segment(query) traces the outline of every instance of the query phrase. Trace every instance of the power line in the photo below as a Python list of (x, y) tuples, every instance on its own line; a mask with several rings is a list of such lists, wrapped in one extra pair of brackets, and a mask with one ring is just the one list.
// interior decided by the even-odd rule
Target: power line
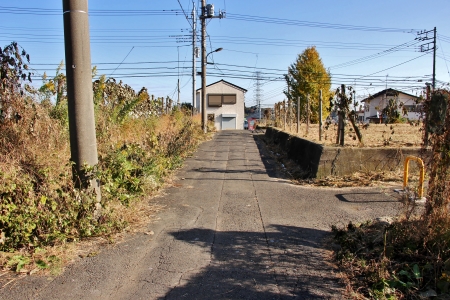
[[(89, 11), (89, 15), (94, 16), (142, 16), (157, 15), (161, 16), (172, 15), (179, 15), (183, 12), (179, 9), (157, 10), (101, 10), (93, 9)], [(7, 14), (16, 14), (21, 15), (25, 14), (34, 15), (62, 15), (62, 11), (59, 9), (35, 8), (26, 8), (16, 7), (0, 6), (0, 13)]]
[(365, 76), (361, 77), (362, 78), (368, 76), (369, 76), (380, 73), (387, 70), (391, 69), (404, 64), (417, 59), (422, 57), (430, 53), (428, 53), (428, 52), (424, 54), (415, 58), (409, 60), (393, 66), (382, 70)]
[(336, 65), (330, 67), (330, 69), (334, 69), (341, 68), (357, 64), (364, 62), (384, 56), (394, 52), (400, 51), (415, 45), (421, 41), (419, 41), (414, 40), (391, 48), (378, 53), (347, 62)]
[(411, 33), (419, 30), (415, 29), (389, 28), (380, 27), (360, 26), (340, 24), (313, 22), (298, 20), (276, 18), (256, 16), (245, 15), (237, 14), (232, 14), (228, 13), (226, 18), (233, 20), (247, 21), (267, 23), (285, 25), (312, 27), (332, 29), (351, 30), (365, 31), (388, 32), (394, 32)]
[(134, 45), (122, 61), (114, 70), (109, 76), (112, 76), (115, 72), (122, 64), (133, 50), (134, 49)]
[(184, 10), (184, 9), (181, 4), (179, 0), (177, 0), (184, 15), (189, 24), (190, 25), (192, 30), (194, 30), (193, 24), (189, 21), (189, 19), (185, 11)]
[[(441, 39), (438, 37), (440, 45), (441, 51), (444, 57), (445, 57), (445, 55), (443, 51), (442, 46)], [(447, 70), (447, 71), (450, 77), (450, 73), (447, 62), (447, 59), (444, 59)]]

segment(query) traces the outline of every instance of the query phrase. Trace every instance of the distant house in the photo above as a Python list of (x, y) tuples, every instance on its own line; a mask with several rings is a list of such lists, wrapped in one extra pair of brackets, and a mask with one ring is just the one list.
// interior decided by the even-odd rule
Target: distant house
[[(383, 117), (382, 112), (388, 103), (390, 99), (392, 99), (397, 102), (398, 105), (403, 107), (398, 109), (401, 116), (410, 120), (418, 120), (421, 114), (422, 110), (422, 104), (418, 102), (419, 97), (403, 92), (390, 88), (381, 91), (361, 101), (363, 106), (363, 110), (358, 113), (359, 119), (366, 122), (371, 120), (377, 122), (382, 121)], [(406, 111), (406, 115), (404, 115), (403, 111)]]
[[(247, 90), (224, 80), (221, 80), (206, 86), (206, 108), (208, 119), (213, 121), (217, 130), (244, 129), (244, 110), (245, 94)], [(201, 88), (196, 91), (196, 106), (201, 113), (201, 94), (202, 90)]]

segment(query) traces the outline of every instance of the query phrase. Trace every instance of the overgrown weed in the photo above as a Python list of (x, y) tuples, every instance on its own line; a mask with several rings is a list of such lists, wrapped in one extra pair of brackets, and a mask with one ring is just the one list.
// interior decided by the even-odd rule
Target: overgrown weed
[(432, 97), (426, 100), (424, 104), (427, 117), (424, 123), (424, 133), (423, 152), (431, 151), (431, 158), (427, 166), (428, 186), (425, 206), (419, 209), (414, 200), (418, 198), (417, 192), (413, 191), (404, 194), (402, 200), (404, 204), (403, 215), (390, 224), (383, 222), (370, 222), (357, 226), (350, 224), (345, 228), (332, 227), (335, 240), (341, 247), (336, 253), (336, 258), (342, 269), (349, 278), (349, 289), (362, 296), (377, 299), (450, 299), (450, 218), (449, 214), (450, 188), (448, 184), (450, 177), (450, 105), (448, 105), (448, 91), (441, 90), (434, 93)]
[[(144, 220), (148, 220), (160, 207), (149, 204), (149, 197), (154, 194), (164, 185), (172, 171), (181, 166), (183, 159), (194, 151), (203, 137), (198, 120), (181, 111), (173, 110), (170, 115), (155, 115), (144, 117), (135, 117), (131, 115), (118, 122), (101, 122), (97, 125), (98, 137), (99, 165), (94, 169), (102, 185), (101, 215), (96, 216), (96, 199), (94, 194), (74, 188), (72, 179), (69, 141), (67, 124), (61, 119), (66, 117), (62, 114), (51, 114), (55, 107), (46, 103), (38, 103), (29, 95), (24, 97), (20, 112), (21, 118), (18, 122), (0, 122), (0, 141), (0, 209), (2, 213), (0, 217), (0, 269), (28, 273), (40, 270), (57, 273), (71, 255), (60, 249), (66, 249), (69, 242), (79, 242), (88, 237), (103, 237), (110, 241), (110, 236)], [(110, 118), (98, 110), (97, 120)]]

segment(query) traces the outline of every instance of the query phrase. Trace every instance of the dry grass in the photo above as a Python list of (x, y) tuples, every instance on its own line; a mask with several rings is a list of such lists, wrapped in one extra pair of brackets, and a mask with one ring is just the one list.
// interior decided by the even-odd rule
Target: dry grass
[[(71, 187), (69, 134), (67, 128), (58, 120), (50, 118), (47, 109), (39, 104), (34, 103), (25, 108), (21, 114), (23, 118), (19, 123), (12, 123), (8, 126), (3, 126), (0, 138), (0, 166), (1, 182), (17, 183), (23, 176), (30, 176), (37, 184), (36, 191), (29, 195), (23, 195), (24, 198), (40, 197), (40, 193), (51, 199), (59, 200), (54, 191), (65, 185)], [(127, 233), (146, 232), (150, 223), (157, 219), (156, 214), (165, 207), (154, 202), (154, 197), (162, 193), (162, 188), (172, 184), (174, 175), (168, 170), (163, 170), (161, 179), (156, 186), (145, 187), (142, 195), (125, 205), (115, 198), (108, 199), (108, 209), (116, 220), (122, 224), (126, 224), (126, 228), (120, 228), (121, 232), (114, 231), (89, 238), (82, 238), (76, 234), (71, 235), (65, 240), (56, 241), (51, 244), (25, 246), (10, 252), (0, 252), (0, 289), (16, 284), (18, 279), (30, 274), (38, 273), (52, 276), (61, 273), (66, 265), (72, 263), (81, 257), (96, 255), (105, 245), (120, 241)], [(115, 124), (101, 118), (97, 125), (99, 155), (107, 155), (116, 149), (120, 149), (122, 145), (137, 144), (148, 152), (155, 146), (155, 156), (165, 152), (167, 147), (180, 147), (175, 141), (189, 118), (179, 113), (171, 116), (162, 116), (158, 118), (140, 119), (128, 119), (122, 124)], [(198, 115), (193, 118), (192, 132), (185, 132), (184, 137), (189, 140), (181, 146), (187, 149), (178, 154), (181, 159), (188, 155), (205, 136), (198, 130), (200, 121)], [(14, 260), (24, 262), (23, 267), (17, 269)], [(174, 163), (170, 168), (175, 169), (179, 163)], [(2, 241), (2, 231), (0, 227), (0, 244)]]
[[(394, 147), (420, 147), (422, 142), (422, 133), (421, 126), (416, 126), (408, 124), (370, 124), (367, 129), (361, 129), (363, 137), (364, 146), (369, 147), (381, 147), (385, 146)], [(323, 145), (330, 146), (336, 145), (337, 125), (330, 125), (327, 130), (324, 125), (322, 140), (319, 142), (319, 128), (318, 124), (310, 124), (309, 127), (308, 134), (306, 134), (306, 124), (301, 124), (299, 135), (296, 131), (296, 124), (293, 124), (290, 131), (288, 126), (286, 126), (286, 131), (293, 135), (295, 135)], [(359, 144), (356, 135), (350, 124), (345, 127), (345, 146), (359, 147)], [(281, 126), (280, 131), (285, 129)], [(389, 145), (385, 145), (387, 141)]]

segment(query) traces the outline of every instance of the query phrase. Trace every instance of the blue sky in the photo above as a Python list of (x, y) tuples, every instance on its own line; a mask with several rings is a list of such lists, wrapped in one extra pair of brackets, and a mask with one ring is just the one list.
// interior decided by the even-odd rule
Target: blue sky
[[(287, 68), (306, 47), (315, 45), (326, 68), (330, 69), (334, 88), (343, 83), (355, 86), (359, 99), (390, 86), (416, 95), (431, 80), (432, 68), (432, 53), (421, 53), (418, 46), (427, 42), (415, 40), (418, 31), (437, 29), (438, 35), (437, 44), (436, 77), (439, 85), (450, 82), (450, 24), (448, 20), (450, 1), (446, 0), (419, 1), (415, 0), (342, 1), (320, 0), (313, 1), (291, 0), (270, 1), (264, 0), (218, 0), (213, 3), (217, 12), (221, 9), (226, 11), (226, 18), (209, 20), (207, 27), (208, 39), (207, 44), (208, 52), (220, 47), (225, 50), (208, 56), (215, 65), (208, 65), (207, 84), (224, 79), (248, 90), (246, 97), (246, 106), (255, 104), (253, 93), (257, 71), (261, 72), (262, 106), (269, 106), (284, 99), (285, 82), (281, 79)], [(166, 1), (144, 0), (121, 1), (115, 0), (89, 0), (92, 64), (98, 66), (99, 74), (116, 77), (137, 90), (144, 86), (155, 96), (170, 96), (177, 101), (177, 79), (181, 82), (180, 102), (192, 102), (192, 49), (190, 35), (191, 25), (182, 13), (182, 8), (190, 17), (193, 5), (193, 0), (170, 0)], [(16, 41), (30, 54), (35, 76), (34, 85), (40, 85), (39, 77), (46, 71), (49, 76), (54, 75), (57, 65), (64, 60), (64, 44), (61, 0), (31, 0), (13, 1), (0, 0), (0, 47)], [(201, 79), (197, 76), (197, 89)], [(200, 71), (200, 60), (196, 67)], [(195, 0), (197, 6), (202, 2)]]

